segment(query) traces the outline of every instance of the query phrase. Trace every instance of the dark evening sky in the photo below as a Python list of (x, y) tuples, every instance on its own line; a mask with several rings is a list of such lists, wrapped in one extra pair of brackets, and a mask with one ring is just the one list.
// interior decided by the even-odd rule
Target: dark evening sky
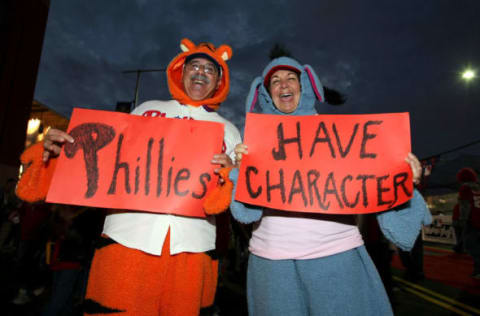
[[(340, 114), (410, 112), (411, 118), (413, 151), (420, 157), (425, 157), (480, 139), (480, 25), (480, 0), (371, 1), (338, 0), (334, 1), (257, 1), (202, 1), (106, 0), (100, 1), (52, 0), (35, 94), (34, 98), (68, 117), (75, 106), (114, 111), (116, 102), (133, 100), (136, 74), (123, 74), (124, 70), (152, 68), (165, 68), (170, 60), (180, 52), (179, 43), (184, 36), (195, 42), (208, 41), (216, 45), (229, 44), (233, 49), (233, 57), (229, 62), (231, 73), (231, 91), (228, 99), (221, 107), (220, 113), (242, 128), (244, 120), (244, 103), (251, 81), (260, 74), (267, 63), (269, 50), (275, 42), (283, 43), (302, 64), (310, 64), (316, 71), (322, 83), (347, 95), (348, 99), (345, 105), (337, 107), (322, 105), (322, 113)], [(138, 100), (170, 99), (164, 72), (142, 74)], [(477, 79), (467, 83), (460, 78), (460, 73), (468, 67), (477, 71)], [(480, 155), (480, 145), (468, 149)]]

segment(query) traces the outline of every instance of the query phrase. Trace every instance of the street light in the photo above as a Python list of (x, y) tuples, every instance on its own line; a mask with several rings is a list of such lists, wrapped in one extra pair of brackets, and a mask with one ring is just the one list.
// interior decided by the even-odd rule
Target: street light
[(476, 76), (475, 72), (471, 69), (466, 69), (462, 74), (462, 79), (463, 79), (468, 82), (474, 79)]

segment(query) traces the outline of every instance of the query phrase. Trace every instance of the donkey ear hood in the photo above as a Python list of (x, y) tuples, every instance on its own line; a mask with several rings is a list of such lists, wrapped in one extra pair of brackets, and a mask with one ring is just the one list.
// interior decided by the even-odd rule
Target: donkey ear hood
[(324, 88), (318, 77), (313, 69), (310, 65), (304, 65), (304, 72), (308, 78), (308, 81), (315, 95), (316, 99), (320, 102), (325, 102)]
[[(167, 79), (169, 90), (173, 98), (180, 102), (180, 103), (195, 106), (207, 105), (212, 108), (218, 109), (220, 103), (224, 101), (228, 95), (229, 91), (230, 78), (228, 65), (226, 63), (227, 60), (231, 59), (233, 52), (230, 46), (224, 44), (216, 48), (212, 43), (200, 43), (196, 45), (190, 40), (185, 38), (180, 41), (180, 48), (182, 52), (175, 57), (173, 59), (167, 67)], [(187, 57), (194, 54), (203, 54), (214, 60), (220, 67), (222, 71), (220, 80), (220, 84), (213, 96), (207, 99), (198, 101), (194, 101), (185, 93), (182, 80), (184, 63)]]
[(297, 61), (289, 57), (280, 57), (274, 59), (267, 65), (262, 74), (262, 77), (255, 78), (251, 85), (249, 93), (246, 102), (246, 111), (251, 112), (255, 107), (259, 106), (262, 113), (269, 114), (278, 114), (282, 115), (285, 114), (277, 110), (267, 90), (269, 79), (274, 72), (278, 70), (283, 69), (294, 71), (299, 75), (301, 87), (301, 95), (298, 107), (291, 115), (312, 115), (318, 113), (315, 109), (315, 101), (324, 102), (325, 100), (323, 85), (321, 83), (312, 67), (308, 65), (302, 65)]
[(249, 92), (247, 96), (246, 103), (246, 107), (245, 112), (247, 113), (252, 112), (258, 101), (259, 91), (260, 88), (263, 82), (263, 78), (261, 77), (256, 77), (251, 84)]

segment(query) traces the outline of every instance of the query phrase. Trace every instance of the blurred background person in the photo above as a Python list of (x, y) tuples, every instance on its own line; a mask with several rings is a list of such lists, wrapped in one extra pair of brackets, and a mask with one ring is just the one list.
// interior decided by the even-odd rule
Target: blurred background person
[(41, 316), (65, 316), (72, 315), (77, 312), (81, 311), (87, 282), (89, 267), (93, 256), (94, 248), (94, 244), (100, 235), (103, 224), (104, 214), (101, 210), (87, 208), (70, 205), (63, 205), (57, 204), (52, 207), (53, 216), (52, 217), (49, 242), (49, 247), (47, 253), (47, 261), (52, 274), (52, 283), (50, 296), (42, 312)]
[(467, 253), (472, 256), (474, 265), (472, 275), (473, 278), (480, 279), (480, 188), (476, 171), (471, 168), (462, 168), (457, 174), (457, 180), (460, 185), (458, 197), (459, 213), (459, 223), (464, 227), (463, 234), (464, 247)]
[(15, 194), (16, 180), (12, 178), (9, 178), (0, 192), (0, 199), (1, 203), (0, 208), (0, 251), (9, 253), (15, 249), (18, 239), (17, 241), (18, 234), (15, 234), (15, 227), (19, 225), (20, 219), (19, 208), (21, 207), (22, 203)]

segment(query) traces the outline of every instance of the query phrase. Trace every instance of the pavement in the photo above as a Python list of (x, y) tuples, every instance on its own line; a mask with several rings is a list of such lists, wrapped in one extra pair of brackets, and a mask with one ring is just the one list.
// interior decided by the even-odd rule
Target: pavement
[(430, 243), (425, 243), (424, 248), (424, 267), (425, 279), (414, 282), (408, 280), (405, 276), (405, 271), (397, 257), (392, 260), (392, 271), (394, 283), (394, 294), (393, 303), (395, 314), (399, 316), (428, 315), (480, 315), (480, 280), (470, 277), (473, 270), (473, 259), (468, 255), (455, 253), (450, 245)]
[(444, 284), (427, 279), (414, 283), (407, 281), (401, 277), (401, 271), (394, 269), (394, 280), (396, 287), (394, 290), (394, 313), (398, 316), (421, 316), (434, 315), (438, 316), (457, 315), (480, 315), (480, 306), (478, 296)]

